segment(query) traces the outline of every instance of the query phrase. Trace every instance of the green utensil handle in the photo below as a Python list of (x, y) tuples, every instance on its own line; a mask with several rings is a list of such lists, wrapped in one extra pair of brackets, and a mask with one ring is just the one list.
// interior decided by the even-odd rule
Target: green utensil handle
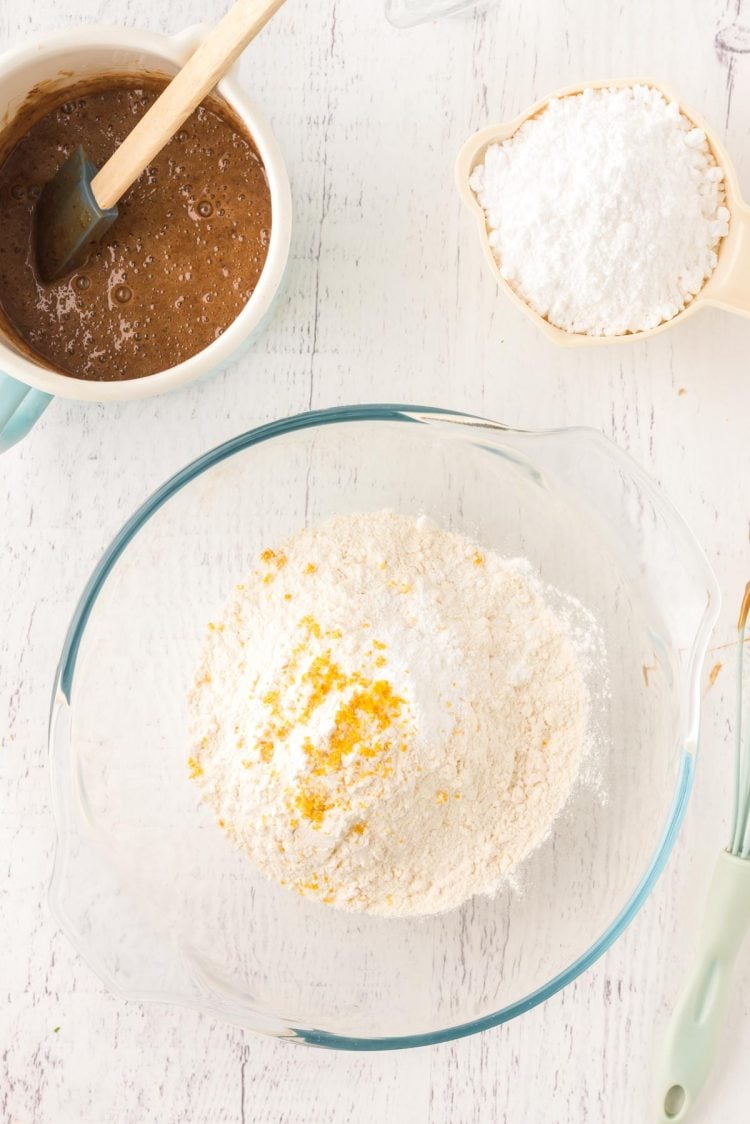
[(24, 383), (0, 372), (0, 454), (25, 437), (52, 400), (52, 396), (48, 394), (30, 387)]
[(664, 1050), (656, 1073), (657, 1107), (656, 1120), (661, 1124), (682, 1124), (692, 1111), (718, 1053), (724, 1019), (729, 1001), (732, 971), (737, 955), (750, 926), (750, 862), (723, 851), (718, 859), (708, 897), (698, 951), (687, 986), (675, 1010), (668, 1030)]

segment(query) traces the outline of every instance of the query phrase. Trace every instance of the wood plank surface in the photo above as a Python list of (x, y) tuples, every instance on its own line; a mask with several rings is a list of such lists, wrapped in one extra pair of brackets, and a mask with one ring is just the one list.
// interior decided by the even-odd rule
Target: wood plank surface
[[(733, 154), (744, 189), (750, 197), (750, 6), (741, 0), (502, 0), (486, 14), (400, 32), (387, 25), (379, 0), (290, 0), (241, 61), (242, 80), (268, 112), (288, 161), (296, 211), (288, 284), (273, 321), (240, 364), (166, 397), (109, 407), (56, 401), (27, 440), (0, 460), (0, 1121), (4, 1124), (178, 1124), (297, 1124), (648, 1124), (650, 1063), (695, 938), (695, 915), (727, 828), (731, 789), (732, 637), (741, 588), (750, 576), (749, 322), (710, 310), (647, 343), (576, 352), (557, 351), (497, 294), (452, 184), (452, 165), (459, 146), (475, 127), (511, 117), (551, 89), (584, 79), (645, 74), (661, 77), (713, 123)], [(46, 902), (53, 846), (46, 745), (50, 686), (67, 623), (88, 573), (117, 528), (157, 484), (193, 456), (254, 424), (307, 409), (357, 401), (409, 401), (473, 411), (518, 426), (592, 425), (606, 432), (653, 474), (693, 527), (715, 568), (726, 601), (707, 667), (721, 665), (706, 693), (703, 743), (694, 798), (675, 854), (651, 899), (622, 939), (594, 968), (550, 1002), (509, 1025), (457, 1044), (390, 1055), (335, 1055), (264, 1040), (189, 1012), (130, 1003), (111, 997), (57, 929)], [(0, 0), (0, 48), (62, 26), (117, 22), (171, 33), (222, 13), (220, 0), (38, 0), (33, 5)], [(740, 1124), (750, 1118), (750, 946), (740, 961), (722, 1060), (695, 1124)]]

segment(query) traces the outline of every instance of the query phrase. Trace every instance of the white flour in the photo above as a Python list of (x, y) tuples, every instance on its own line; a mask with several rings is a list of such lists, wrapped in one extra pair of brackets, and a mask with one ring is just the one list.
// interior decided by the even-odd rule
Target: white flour
[(248, 579), (235, 590), (220, 621), (211, 625), (200, 672), (190, 699), (193, 774), (223, 828), (263, 872), (298, 891), (342, 908), (403, 916), (434, 913), (456, 907), (473, 894), (495, 892), (509, 870), (541, 842), (570, 793), (582, 758), (588, 711), (587, 693), (578, 660), (563, 624), (547, 606), (527, 563), (490, 554), (427, 521), (384, 512), (340, 517), (297, 535), (276, 552), (266, 551)]
[(475, 169), (470, 183), (486, 213), (490, 240), (504, 278), (526, 302), (552, 323), (569, 332), (609, 336), (650, 329), (675, 316), (698, 293), (715, 268), (719, 241), (728, 231), (729, 212), (724, 205), (723, 171), (715, 164), (704, 134), (655, 89), (640, 87), (594, 91), (552, 100), (541, 115), (525, 123), (512, 138), (487, 150), (484, 164)]

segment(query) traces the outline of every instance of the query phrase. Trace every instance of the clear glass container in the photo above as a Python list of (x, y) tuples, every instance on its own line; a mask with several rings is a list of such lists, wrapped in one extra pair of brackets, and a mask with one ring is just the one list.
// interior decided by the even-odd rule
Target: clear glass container
[[(51, 715), (50, 748), (57, 845), (51, 895), (53, 910), (80, 953), (116, 994), (188, 1005), (267, 1034), (335, 1048), (395, 1048), (444, 1040), (484, 1029), (526, 1011), (570, 982), (611, 944), (643, 904), (674, 843), (690, 791), (699, 725), (700, 670), (719, 603), (716, 583), (701, 551), (676, 512), (646, 475), (608, 440), (590, 429), (522, 433), (480, 419), (413, 407), (372, 406), (309, 413), (246, 433), (198, 459), (159, 489), (127, 523), (98, 564), (75, 611), (58, 668)], [(208, 622), (262, 548), (334, 513), (388, 508), (414, 515), (423, 513), (505, 555), (529, 557), (546, 581), (581, 600), (599, 620), (608, 656), (608, 675), (595, 666), (589, 685), (601, 703), (597, 785), (579, 783), (546, 842), (517, 871), (522, 891), (510, 884), (493, 898), (475, 898), (459, 910), (426, 919), (394, 920), (343, 913), (270, 883), (218, 830), (187, 774), (186, 698)]]
[(496, 0), (386, 0), (386, 15), (390, 22), (398, 27), (403, 28), (445, 16), (467, 13), (476, 10), (483, 10), (491, 6)]

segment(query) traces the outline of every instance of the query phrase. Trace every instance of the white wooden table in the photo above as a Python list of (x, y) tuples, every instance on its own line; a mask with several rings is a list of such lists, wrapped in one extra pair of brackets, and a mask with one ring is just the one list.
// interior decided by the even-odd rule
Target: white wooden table
[[(56, 402), (28, 440), (0, 460), (0, 1118), (1, 1124), (147, 1122), (378, 1122), (448, 1124), (648, 1124), (649, 1063), (695, 936), (694, 917), (725, 830), (731, 791), (732, 634), (741, 587), (750, 575), (748, 468), (750, 464), (750, 323), (709, 311), (647, 344), (567, 353), (556, 350), (497, 294), (452, 187), (452, 163), (461, 141), (482, 123), (510, 117), (551, 89), (587, 78), (652, 74), (675, 86), (724, 136), (750, 195), (750, 56), (717, 48), (716, 40), (749, 46), (750, 7), (741, 0), (633, 0), (505, 0), (484, 16), (398, 33), (386, 24), (379, 0), (291, 0), (243, 61), (245, 82), (269, 111), (288, 161), (297, 210), (288, 287), (272, 325), (240, 366), (167, 397), (111, 408)], [(50, 684), (67, 623), (85, 578), (113, 533), (152, 488), (194, 455), (255, 424), (311, 407), (375, 400), (441, 404), (524, 426), (593, 425), (608, 433), (655, 475), (694, 528), (716, 569), (726, 602), (708, 666), (722, 665), (706, 697), (702, 757), (688, 820), (664, 878), (628, 933), (593, 969), (549, 1003), (505, 1027), (453, 1045), (389, 1055), (336, 1055), (262, 1040), (192, 1013), (125, 1003), (109, 996), (50, 919), (46, 894), (53, 844), (45, 744)], [(0, 0), (0, 46), (68, 23), (119, 22), (169, 31), (219, 15), (223, 0), (35, 0)], [(738, 1124), (749, 1119), (750, 947), (739, 967), (721, 1067), (695, 1120), (700, 1124)]]

